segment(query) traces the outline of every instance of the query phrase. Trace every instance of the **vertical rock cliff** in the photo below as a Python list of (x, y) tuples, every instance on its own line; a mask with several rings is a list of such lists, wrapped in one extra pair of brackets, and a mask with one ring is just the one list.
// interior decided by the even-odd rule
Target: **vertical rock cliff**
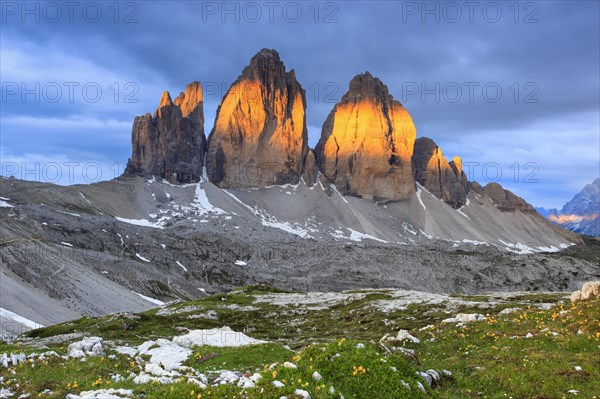
[(321, 137), (315, 149), (315, 155), (318, 167), (325, 177), (343, 194), (381, 201), (407, 199), (416, 191), (411, 160), (416, 133), (411, 117), (406, 109), (388, 93), (388, 88), (379, 80), (366, 72), (353, 78), (349, 85), (349, 90), (331, 112), (323, 125)]
[(462, 160), (456, 156), (449, 163), (443, 155), (441, 150), (432, 139), (424, 137), (415, 140), (414, 153), (412, 158), (415, 174), (415, 180), (423, 186), (434, 195), (443, 200), (454, 208), (459, 208), (465, 204), (467, 195), (469, 190), (469, 186), (466, 175), (462, 169)]
[(305, 112), (306, 107), (305, 92), (296, 78), (294, 71), (286, 72), (284, 64), (275, 50), (263, 49), (252, 58), (249, 64), (228, 91), (218, 108), (214, 127), (209, 137), (206, 165), (210, 181), (223, 188), (261, 187), (277, 184), (297, 183), (303, 173), (304, 161), (309, 151)]
[(203, 99), (201, 86), (199, 82), (192, 82), (173, 102), (168, 91), (163, 93), (159, 106), (153, 116), (149, 113), (135, 118), (132, 130), (132, 155), (128, 162), (125, 172), (127, 176), (138, 175), (148, 177), (154, 176), (165, 179), (173, 183), (187, 183), (199, 181), (202, 175), (202, 170), (206, 145), (204, 130)]

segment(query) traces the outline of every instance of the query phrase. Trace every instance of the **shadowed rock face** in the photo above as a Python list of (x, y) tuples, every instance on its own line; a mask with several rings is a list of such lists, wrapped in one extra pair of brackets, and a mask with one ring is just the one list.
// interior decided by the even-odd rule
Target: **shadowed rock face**
[(138, 175), (146, 177), (154, 176), (158, 178), (163, 178), (173, 183), (185, 183), (198, 182), (202, 175), (202, 170), (206, 145), (204, 130), (203, 99), (201, 86), (199, 82), (192, 82), (173, 102), (168, 92), (163, 93), (159, 106), (152, 117), (150, 113), (135, 118), (132, 130), (132, 154), (125, 171), (125, 175), (129, 176)]
[(316, 163), (314, 153), (310, 149), (305, 159), (304, 166), (304, 170), (303, 177), (305, 182), (308, 186), (312, 186), (317, 183), (318, 175), (318, 169)]
[(456, 156), (449, 163), (443, 155), (441, 150), (434, 141), (425, 137), (416, 140), (412, 158), (415, 175), (415, 180), (423, 186), (434, 195), (447, 203), (457, 209), (466, 204), (466, 199), (469, 189), (469, 185), (466, 175), (462, 169), (462, 160)]
[(533, 206), (528, 203), (522, 198), (517, 196), (510, 191), (503, 188), (497, 183), (489, 183), (484, 187), (475, 182), (471, 182), (470, 184), (474, 192), (475, 192), (481, 195), (487, 195), (493, 202), (497, 209), (503, 212), (513, 212), (517, 210), (526, 213), (534, 214), (540, 217)]
[(331, 112), (323, 126), (320, 140), (315, 149), (315, 155), (318, 167), (325, 177), (334, 184), (342, 194), (353, 195), (369, 199), (386, 201), (407, 199), (416, 191), (411, 160), (416, 133), (411, 117), (405, 108), (389, 94), (387, 87), (378, 79), (373, 77), (368, 71), (353, 78), (349, 85), (349, 90)]
[(305, 115), (306, 103), (304, 90), (296, 79), (294, 71), (286, 72), (285, 67), (276, 51), (263, 49), (253, 57), (249, 64), (227, 92), (218, 109), (214, 127), (209, 138), (207, 157), (207, 170), (210, 181), (223, 188), (261, 187), (277, 184), (297, 183), (302, 175), (305, 157), (308, 153), (308, 138)]

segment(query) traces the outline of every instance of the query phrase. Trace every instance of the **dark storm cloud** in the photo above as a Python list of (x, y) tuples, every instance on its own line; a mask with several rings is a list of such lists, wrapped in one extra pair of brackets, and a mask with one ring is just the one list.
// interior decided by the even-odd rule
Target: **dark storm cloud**
[[(23, 16), (22, 2), (4, 2), (2, 11), (1, 60), (3, 96), (6, 82), (27, 85), (72, 82), (97, 82), (104, 92), (99, 102), (89, 102), (78, 92), (73, 101), (40, 101), (13, 95), (2, 99), (2, 154), (5, 159), (32, 154), (67, 157), (96, 154), (97, 158), (125, 162), (129, 147), (130, 124), (134, 115), (155, 110), (162, 90), (168, 89), (174, 97), (191, 81), (198, 80), (205, 84), (206, 132), (211, 130), (217, 103), (252, 55), (262, 47), (278, 49), (288, 69), (294, 69), (307, 94), (307, 117), (311, 146), (317, 142), (323, 121), (354, 75), (369, 70), (385, 82), (396, 99), (402, 101), (412, 114), (419, 135), (435, 138), (448, 155), (460, 154), (472, 160), (493, 161), (508, 165), (528, 159), (539, 164), (544, 178), (535, 187), (513, 184), (514, 190), (543, 205), (558, 206), (577, 190), (559, 181), (590, 182), (598, 173), (598, 158), (585, 149), (598, 150), (599, 66), (599, 3), (594, 1), (560, 1), (520, 2), (515, 10), (513, 2), (479, 2), (471, 15), (465, 2), (350, 1), (346, 2), (120, 2), (117, 16), (113, 2), (81, 3), (71, 22), (65, 12), (57, 24), (30, 14)], [(100, 5), (102, 16), (96, 23), (86, 20), (80, 10), (88, 4)], [(554, 142), (558, 151), (540, 151), (540, 145)], [(583, 148), (584, 154), (566, 153), (565, 147)], [(37, 3), (41, 14), (46, 3), (29, 2), (30, 9)], [(133, 102), (124, 102), (124, 96), (134, 91)], [(119, 99), (114, 98), (113, 83), (118, 83)], [(124, 90), (127, 83), (135, 83), (135, 90)], [(463, 15), (453, 23), (458, 9)], [(503, 94), (495, 99), (497, 87)], [(423, 89), (436, 92), (423, 95)]]

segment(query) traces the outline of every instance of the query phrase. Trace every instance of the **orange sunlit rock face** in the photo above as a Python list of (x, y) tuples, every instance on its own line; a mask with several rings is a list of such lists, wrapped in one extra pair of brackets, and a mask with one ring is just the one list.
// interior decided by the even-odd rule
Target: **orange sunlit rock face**
[(229, 90), (218, 109), (214, 127), (209, 138), (209, 144), (207, 156), (207, 166), (209, 178), (212, 182), (224, 188), (262, 187), (275, 184), (297, 183), (303, 171), (304, 161), (308, 153), (308, 138), (305, 117), (306, 104), (304, 91), (296, 79), (294, 71), (287, 72), (276, 51), (262, 49), (252, 60)]
[(415, 187), (411, 160), (416, 133), (412, 119), (404, 107), (390, 95), (386, 86), (378, 79), (367, 72), (352, 79), (349, 90), (334, 108), (324, 123), (320, 140), (315, 150), (315, 155), (319, 168), (325, 177), (334, 184), (341, 193), (376, 200), (400, 200), (409, 198), (415, 191)]
[[(200, 83), (196, 81), (187, 85), (185, 91), (180, 93), (178, 97), (174, 100), (174, 104), (178, 106), (181, 110), (183, 118), (189, 116), (193, 114), (197, 114), (198, 112), (203, 113), (202, 107), (197, 106), (203, 103), (203, 96), (202, 87)], [(203, 114), (202, 119), (203, 121)]]

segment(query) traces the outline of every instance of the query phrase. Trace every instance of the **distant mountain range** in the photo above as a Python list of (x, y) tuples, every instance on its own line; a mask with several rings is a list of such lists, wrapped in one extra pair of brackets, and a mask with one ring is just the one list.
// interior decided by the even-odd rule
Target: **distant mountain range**
[(598, 178), (592, 183), (587, 185), (566, 204), (563, 206), (562, 210), (552, 209), (536, 208), (537, 212), (554, 223), (568, 230), (582, 234), (599, 237), (600, 235), (600, 178)]

